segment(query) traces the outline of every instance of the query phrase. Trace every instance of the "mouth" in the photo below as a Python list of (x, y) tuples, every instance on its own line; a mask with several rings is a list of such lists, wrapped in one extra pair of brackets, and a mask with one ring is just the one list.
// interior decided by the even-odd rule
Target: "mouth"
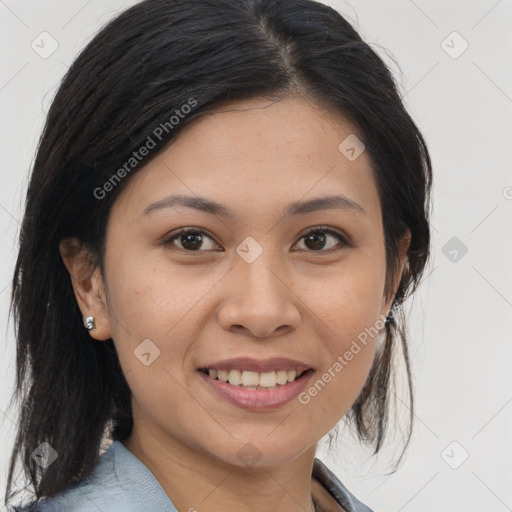
[(254, 390), (268, 390), (277, 389), (286, 385), (299, 379), (306, 373), (313, 371), (310, 369), (301, 371), (291, 370), (282, 370), (263, 372), (259, 372), (247, 370), (232, 369), (228, 370), (221, 370), (217, 368), (200, 368), (199, 370), (210, 377), (211, 379), (227, 383), (233, 386), (245, 389)]
[(279, 408), (296, 398), (306, 385), (315, 371), (313, 367), (307, 364), (283, 358), (260, 361), (247, 358), (240, 358), (210, 364), (197, 369), (197, 373), (210, 391), (216, 396), (226, 400), (230, 403), (245, 409), (260, 410), (269, 410)]

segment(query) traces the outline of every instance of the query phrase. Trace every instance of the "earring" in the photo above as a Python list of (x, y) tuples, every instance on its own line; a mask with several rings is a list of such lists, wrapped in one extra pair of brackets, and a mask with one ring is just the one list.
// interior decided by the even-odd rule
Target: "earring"
[(84, 327), (88, 330), (91, 330), (95, 328), (94, 316), (89, 316), (87, 317), (85, 317), (83, 323), (84, 323)]

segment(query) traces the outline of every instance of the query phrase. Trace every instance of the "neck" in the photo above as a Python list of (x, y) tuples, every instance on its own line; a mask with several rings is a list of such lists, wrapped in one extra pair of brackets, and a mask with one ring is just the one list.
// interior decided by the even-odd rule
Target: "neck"
[(247, 467), (226, 463), (207, 453), (201, 453), (172, 439), (154, 436), (154, 431), (145, 432), (142, 437), (134, 426), (132, 435), (122, 443), (132, 453), (149, 469), (158, 481), (177, 509), (189, 512), (226, 512), (236, 510), (240, 512), (285, 512), (312, 512), (311, 477), (316, 447), (312, 447), (295, 459), (277, 466), (257, 467)]

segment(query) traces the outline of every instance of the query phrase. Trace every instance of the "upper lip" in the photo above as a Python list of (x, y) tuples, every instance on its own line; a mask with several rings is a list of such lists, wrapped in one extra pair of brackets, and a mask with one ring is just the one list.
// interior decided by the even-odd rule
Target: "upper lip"
[(230, 370), (234, 369), (258, 372), (260, 373), (273, 371), (286, 370), (293, 370), (300, 372), (312, 369), (312, 366), (303, 362), (286, 358), (272, 358), (259, 360), (246, 357), (241, 357), (239, 358), (227, 359), (206, 364), (200, 367), (200, 369), (207, 369)]

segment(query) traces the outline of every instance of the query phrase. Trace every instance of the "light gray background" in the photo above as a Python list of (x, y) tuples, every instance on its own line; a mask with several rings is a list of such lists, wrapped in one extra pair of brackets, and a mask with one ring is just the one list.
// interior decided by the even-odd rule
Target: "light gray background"
[[(330, 455), (322, 443), (319, 454), (356, 495), (379, 512), (474, 511), (498, 512), (512, 510), (512, 388), (511, 384), (512, 248), (512, 69), (512, 1), (371, 0), (346, 2), (326, 1), (347, 17), (366, 40), (378, 50), (399, 79), (407, 107), (427, 139), (434, 166), (433, 257), (425, 281), (413, 303), (410, 327), (416, 388), (416, 429), (403, 465), (393, 475), (386, 474), (391, 446), (376, 461), (347, 439)], [(0, 408), (0, 477), (2, 494), (16, 419), (15, 412), (6, 410), (14, 378), (15, 348), (12, 325), (7, 323), (11, 276), (16, 254), (16, 243), (27, 179), (48, 104), (59, 82), (76, 55), (106, 21), (135, 1), (54, 1), (0, 0), (1, 64), (0, 68), (1, 150), (0, 225), (0, 308), (2, 332)], [(30, 47), (34, 40), (42, 47), (40, 34), (46, 31), (58, 42), (58, 49), (45, 60)], [(469, 46), (461, 55), (465, 40)], [(463, 243), (468, 253), (460, 251)]]

